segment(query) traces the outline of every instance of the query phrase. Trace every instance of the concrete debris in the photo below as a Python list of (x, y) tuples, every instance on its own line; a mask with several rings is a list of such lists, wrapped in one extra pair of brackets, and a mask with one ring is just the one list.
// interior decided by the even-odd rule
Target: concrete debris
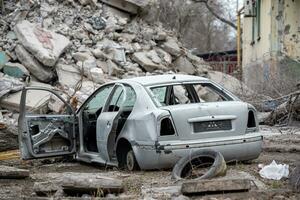
[(173, 185), (175, 186), (158, 187), (144, 188), (143, 187), (141, 192), (142, 194), (144, 199), (172, 199), (181, 195), (181, 186), (177, 185)]
[[(47, 106), (50, 98), (50, 93), (46, 91), (32, 90), (31, 90), (27, 92), (26, 101), (26, 110), (30, 112), (31, 113), (44, 113), (48, 110)], [(20, 103), (21, 95), (22, 91), (19, 91), (1, 99), (0, 103), (2, 108), (10, 110), (19, 112)], [(33, 86), (50, 88), (51, 90), (52, 86), (50, 85), (33, 81), (32, 80), (28, 86)]]
[(19, 45), (17, 45), (17, 47), (15, 49), (16, 54), (18, 59), (37, 79), (43, 82), (50, 82), (54, 77), (54, 75), (51, 69), (45, 67), (36, 60), (23, 46)]
[(181, 56), (179, 57), (175, 60), (174, 65), (175, 69), (181, 72), (184, 72), (188, 74), (194, 74), (196, 70), (192, 63), (185, 57)]
[(140, 1), (134, 0), (101, 0), (102, 2), (114, 7), (115, 7), (129, 13), (133, 14), (137, 14), (139, 10), (140, 6)]
[(89, 174), (77, 174), (77, 176), (66, 176), (62, 181), (62, 186), (64, 191), (68, 194), (77, 194), (75, 193), (83, 194), (96, 194), (99, 190), (103, 193), (101, 194), (114, 193), (119, 193), (123, 192), (123, 188), (122, 181), (117, 179), (111, 178), (104, 176), (89, 176)]
[(143, 69), (148, 72), (152, 72), (158, 69), (164, 69), (164, 66), (160, 63), (162, 63), (162, 61), (156, 52), (157, 51), (152, 50), (148, 52), (138, 52), (134, 53), (132, 59), (139, 64), (140, 64)]
[(182, 53), (182, 51), (178, 44), (178, 43), (175, 39), (171, 38), (168, 38), (166, 42), (162, 44), (162, 48), (167, 52), (176, 57), (180, 56)]
[(60, 56), (66, 49), (70, 44), (70, 40), (60, 34), (44, 29), (37, 25), (24, 20), (16, 25), (14, 30), (18, 39), (20, 43), (42, 63), (46, 66), (54, 66)]
[(16, 167), (12, 167), (1, 165), (0, 168), (0, 179), (22, 179), (28, 177), (29, 177), (29, 170), (14, 168)]
[(18, 78), (22, 78), (23, 80), (27, 79), (25, 78), (30, 76), (30, 74), (29, 72), (22, 64), (18, 63), (13, 63), (9, 62), (5, 64), (3, 68), (3, 73), (12, 77)]
[(90, 52), (77, 52), (73, 54), (72, 57), (77, 61), (85, 62), (83, 61), (91, 59), (95, 58), (93, 56), (93, 54), (92, 56)]
[(124, 47), (120, 46), (120, 45), (113, 41), (108, 39), (105, 39), (98, 43), (97, 44), (97, 49), (93, 50), (93, 53), (96, 58), (109, 59), (110, 59), (121, 65), (124, 65), (126, 62), (126, 58), (125, 54)]
[(61, 188), (58, 181), (47, 181), (45, 182), (35, 182), (33, 188), (34, 192), (39, 196), (50, 196), (56, 193)]
[(223, 179), (225, 180), (209, 180), (187, 181), (182, 183), (182, 194), (186, 195), (197, 194), (201, 194), (210, 193), (214, 192), (215, 193), (234, 192), (245, 192), (250, 190), (251, 188), (251, 181), (247, 179), (231, 179), (233, 180), (227, 179)]
[[(52, 94), (51, 94), (48, 104), (48, 106), (49, 110), (54, 112), (57, 113), (61, 113), (63, 112), (66, 105), (65, 105), (63, 101), (59, 99), (56, 95)], [(68, 100), (68, 96), (65, 94), (60, 94), (61, 97), (66, 101)]]
[[(4, 76), (4, 75), (0, 73), (0, 99), (4, 97), (6, 95), (10, 93), (16, 92), (22, 90), (25, 85), (25, 84), (17, 79), (14, 78), (9, 76)], [(1, 99), (0, 101), (1, 103)], [(2, 105), (1, 106), (2, 108)]]
[[(70, 1), (63, 3), (56, 0), (38, 2), (33, 1), (16, 4), (10, 4), (9, 14), (3, 19), (8, 26), (0, 27), (1, 34), (0, 39), (0, 70), (11, 76), (22, 78), (30, 75), (31, 80), (49, 83), (56, 86), (69, 96), (77, 99), (80, 105), (86, 98), (102, 84), (108, 81), (139, 76), (170, 73), (172, 74), (177, 72), (204, 76), (210, 69), (202, 59), (193, 55), (180, 44), (174, 33), (163, 28), (162, 24), (148, 24), (141, 16), (136, 14), (149, 6), (152, 1), (132, 0), (116, 0), (104, 1), (88, 0)], [(54, 112), (60, 111), (60, 105), (48, 95), (41, 105), (28, 104), (30, 109), (49, 109)], [(6, 97), (4, 107), (18, 110), (20, 93)], [(9, 63), (9, 59), (14, 60)]]
[(68, 88), (72, 88), (75, 87), (82, 78), (80, 71), (78, 68), (71, 65), (61, 64), (63, 63), (58, 63), (56, 67), (57, 77), (58, 75), (58, 82), (61, 84), (59, 85), (70, 87)]

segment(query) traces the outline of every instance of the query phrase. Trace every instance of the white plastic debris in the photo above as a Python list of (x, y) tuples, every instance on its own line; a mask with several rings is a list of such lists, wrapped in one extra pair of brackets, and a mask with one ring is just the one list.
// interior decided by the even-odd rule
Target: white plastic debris
[(273, 160), (271, 164), (269, 165), (264, 166), (259, 172), (260, 176), (267, 179), (278, 180), (279, 180), (284, 177), (286, 177), (287, 178), (289, 174), (289, 165), (283, 164), (278, 164)]

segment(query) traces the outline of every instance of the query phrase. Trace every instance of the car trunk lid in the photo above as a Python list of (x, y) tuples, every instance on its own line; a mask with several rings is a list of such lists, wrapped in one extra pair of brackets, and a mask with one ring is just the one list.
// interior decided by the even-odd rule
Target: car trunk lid
[(209, 138), (220, 137), (235, 136), (245, 134), (247, 124), (248, 108), (247, 104), (239, 101), (228, 101), (226, 102), (220, 102), (200, 103), (169, 106), (162, 108), (169, 111), (173, 120), (179, 139), (204, 139)]

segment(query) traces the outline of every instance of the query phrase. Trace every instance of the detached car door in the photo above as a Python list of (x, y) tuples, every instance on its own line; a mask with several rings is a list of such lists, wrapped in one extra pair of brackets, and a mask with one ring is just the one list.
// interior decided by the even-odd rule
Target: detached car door
[[(74, 154), (76, 151), (76, 143), (77, 119), (76, 114), (73, 108), (58, 94), (50, 89), (46, 88), (34, 87), (28, 87), (23, 89), (21, 97), (20, 109), (19, 124), (19, 142), (21, 154), (22, 159), (31, 159), (65, 155)], [(34, 114), (27, 110), (26, 103), (28, 95), (27, 94), (31, 92), (38, 92), (42, 94), (49, 91), (49, 96), (53, 95), (62, 101), (66, 109), (65, 114)]]

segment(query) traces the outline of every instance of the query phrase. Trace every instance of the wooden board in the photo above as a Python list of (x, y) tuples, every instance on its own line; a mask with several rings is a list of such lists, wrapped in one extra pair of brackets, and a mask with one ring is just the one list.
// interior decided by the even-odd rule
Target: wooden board
[(201, 193), (203, 194), (210, 193), (217, 194), (215, 193), (234, 192), (238, 192), (249, 191), (251, 188), (251, 181), (248, 179), (225, 179), (223, 180), (217, 179), (215, 180), (203, 180), (191, 181), (183, 182), (182, 187), (182, 193), (185, 194), (197, 194)]

